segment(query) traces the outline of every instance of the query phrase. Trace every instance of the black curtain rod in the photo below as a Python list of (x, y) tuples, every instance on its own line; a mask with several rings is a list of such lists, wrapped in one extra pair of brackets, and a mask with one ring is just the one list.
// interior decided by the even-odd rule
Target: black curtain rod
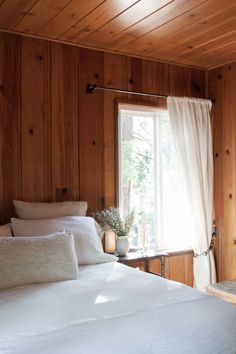
[[(169, 96), (165, 95), (157, 94), (142, 92), (127, 90), (119, 89), (111, 87), (98, 86), (95, 84), (89, 84), (91, 83), (87, 84), (86, 91), (88, 93), (92, 93), (97, 90), (108, 91), (116, 92), (121, 93), (126, 93), (134, 95), (148, 96), (162, 98), (166, 98)], [(211, 100), (213, 104), (214, 102), (215, 104), (215, 100)]]
[(148, 96), (155, 97), (163, 98), (167, 98), (167, 95), (163, 95), (150, 93), (139, 92), (128, 90), (119, 89), (111, 87), (108, 87), (98, 86), (95, 84), (88, 84), (86, 90), (87, 93), (92, 93), (96, 90), (110, 91), (122, 93), (126, 93), (136, 95)]

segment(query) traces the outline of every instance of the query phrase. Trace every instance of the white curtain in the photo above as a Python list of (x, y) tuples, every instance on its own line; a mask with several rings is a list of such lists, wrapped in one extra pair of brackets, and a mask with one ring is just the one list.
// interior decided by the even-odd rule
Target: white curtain
[[(180, 179), (181, 191), (186, 198), (188, 210), (186, 213), (190, 219), (189, 235), (194, 253), (200, 254), (208, 249), (211, 237), (213, 213), (213, 163), (212, 136), (210, 119), (211, 101), (203, 99), (168, 97), (167, 102), (171, 128), (171, 132), (175, 150), (176, 158), (176, 167), (178, 175)], [(214, 257), (211, 251), (207, 256), (201, 256), (194, 259), (194, 286), (201, 291), (205, 291), (206, 286), (216, 282), (216, 277)]]

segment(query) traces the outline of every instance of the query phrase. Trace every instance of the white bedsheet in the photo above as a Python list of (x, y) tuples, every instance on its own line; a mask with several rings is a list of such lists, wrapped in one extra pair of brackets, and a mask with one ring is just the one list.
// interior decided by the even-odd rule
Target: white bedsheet
[(105, 354), (168, 353), (208, 354), (213, 353), (236, 353), (236, 307), (221, 300), (198, 292), (186, 286), (144, 273), (117, 263), (108, 263), (97, 265), (80, 267), (80, 278), (76, 280), (20, 287), (0, 292), (0, 353), (42, 354), (47, 353)]

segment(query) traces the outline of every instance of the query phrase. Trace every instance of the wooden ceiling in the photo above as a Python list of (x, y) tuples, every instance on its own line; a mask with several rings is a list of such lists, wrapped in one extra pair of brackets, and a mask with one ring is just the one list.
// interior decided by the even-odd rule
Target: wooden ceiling
[(236, 61), (236, 0), (230, 0), (87, 0), (0, 0), (0, 30), (21, 33), (74, 44), (87, 47), (111, 51), (156, 60), (205, 68), (210, 68)]

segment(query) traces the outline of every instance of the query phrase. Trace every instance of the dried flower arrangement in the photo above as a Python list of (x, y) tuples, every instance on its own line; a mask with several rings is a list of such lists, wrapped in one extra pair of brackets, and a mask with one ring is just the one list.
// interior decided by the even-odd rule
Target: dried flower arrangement
[(123, 220), (120, 214), (119, 208), (111, 207), (110, 208), (104, 209), (100, 211), (99, 211), (95, 214), (95, 218), (104, 231), (111, 229), (118, 235), (116, 236), (128, 236), (129, 233), (134, 219), (134, 211), (128, 212), (125, 218)]

